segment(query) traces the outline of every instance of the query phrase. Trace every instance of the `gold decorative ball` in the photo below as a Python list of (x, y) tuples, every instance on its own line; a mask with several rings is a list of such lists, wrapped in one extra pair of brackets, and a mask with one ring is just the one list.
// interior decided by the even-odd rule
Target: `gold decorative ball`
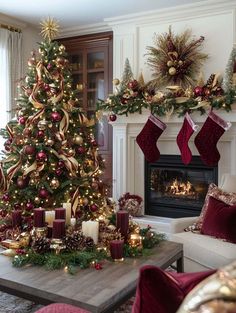
[(76, 135), (73, 139), (74, 143), (78, 145), (81, 145), (83, 142), (83, 137), (79, 135)]
[(39, 197), (35, 197), (34, 200), (35, 203), (38, 204), (39, 204), (41, 200), (40, 199)]
[(55, 141), (51, 138), (49, 138), (45, 140), (46, 147), (47, 146), (53, 146), (54, 142)]
[(120, 83), (119, 79), (116, 78), (112, 80), (113, 85), (115, 85), (115, 86), (120, 84)]
[(45, 130), (47, 126), (48, 122), (45, 120), (40, 120), (37, 125), (40, 131), (41, 130)]
[(83, 200), (83, 204), (86, 205), (88, 205), (89, 201), (88, 198), (85, 197)]
[(50, 185), (50, 187), (55, 190), (56, 189), (60, 186), (60, 184), (59, 180), (55, 177), (51, 180)]
[(75, 150), (73, 149), (68, 149), (67, 153), (69, 157), (70, 156), (74, 156), (75, 154)]
[(173, 76), (176, 74), (176, 68), (174, 67), (170, 67), (168, 72), (169, 72), (170, 75)]
[(183, 65), (183, 61), (181, 60), (179, 60), (178, 63), (180, 66)]
[(193, 97), (194, 93), (192, 88), (190, 87), (186, 89), (185, 92), (185, 96), (189, 98)]
[(169, 67), (173, 66), (173, 61), (169, 60), (168, 62), (167, 60), (167, 66)]

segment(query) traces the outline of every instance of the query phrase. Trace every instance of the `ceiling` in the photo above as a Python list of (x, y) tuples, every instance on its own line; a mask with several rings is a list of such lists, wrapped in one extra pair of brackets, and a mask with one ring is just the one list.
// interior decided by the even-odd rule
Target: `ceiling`
[(153, 10), (166, 9), (180, 5), (189, 4), (207, 0), (128, 0), (62, 0), (4, 0), (0, 0), (0, 13), (4, 14), (17, 19), (22, 22), (31, 24), (37, 27), (39, 27), (40, 20), (41, 21), (49, 16), (54, 18), (59, 22), (61, 29), (65, 29), (99, 23), (103, 23), (104, 18), (108, 18), (147, 11)]

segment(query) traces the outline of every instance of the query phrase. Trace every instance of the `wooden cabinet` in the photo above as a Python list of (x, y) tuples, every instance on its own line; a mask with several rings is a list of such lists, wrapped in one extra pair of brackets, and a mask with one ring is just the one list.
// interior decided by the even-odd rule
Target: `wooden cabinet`
[[(61, 39), (57, 40), (64, 45), (71, 65), (73, 84), (73, 89), (75, 90), (83, 108), (89, 117), (93, 116), (95, 114), (97, 98), (98, 99), (104, 100), (112, 90), (113, 46), (113, 36), (112, 32), (101, 33)], [(106, 168), (102, 178), (104, 182), (110, 186), (110, 193), (111, 195), (112, 175), (112, 127), (109, 125), (106, 116), (99, 121), (96, 127), (96, 135), (99, 146), (99, 150), (106, 161)]]

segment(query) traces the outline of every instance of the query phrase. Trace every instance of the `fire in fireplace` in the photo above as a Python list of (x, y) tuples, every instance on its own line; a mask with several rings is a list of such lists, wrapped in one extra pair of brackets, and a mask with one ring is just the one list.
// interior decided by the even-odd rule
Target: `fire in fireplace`
[(156, 163), (150, 163), (146, 162), (145, 167), (145, 214), (152, 215), (177, 218), (175, 217), (194, 216), (199, 215), (210, 183), (213, 182), (217, 184), (218, 178), (218, 168), (205, 166), (202, 162), (199, 156), (194, 156), (191, 163), (187, 166), (183, 164), (180, 156), (170, 155), (162, 155)]

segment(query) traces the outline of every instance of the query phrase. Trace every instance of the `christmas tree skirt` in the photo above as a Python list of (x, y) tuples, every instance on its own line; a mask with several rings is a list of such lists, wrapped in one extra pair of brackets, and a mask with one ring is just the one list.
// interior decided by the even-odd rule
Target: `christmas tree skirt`
[[(14, 296), (10, 295), (6, 293), (0, 292), (0, 313), (33, 313), (35, 312), (42, 307), (41, 305), (37, 305), (30, 301)], [(130, 313), (133, 305), (134, 298), (131, 298), (124, 304), (118, 309), (114, 312), (117, 313)]]

